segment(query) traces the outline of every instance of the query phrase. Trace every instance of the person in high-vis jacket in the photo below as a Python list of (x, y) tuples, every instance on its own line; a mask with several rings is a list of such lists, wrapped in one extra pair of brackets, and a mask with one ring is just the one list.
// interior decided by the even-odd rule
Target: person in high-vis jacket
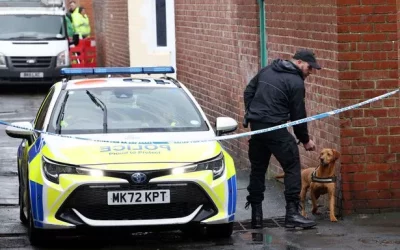
[(82, 37), (85, 38), (90, 36), (91, 31), (89, 19), (88, 15), (86, 13), (86, 9), (83, 7), (79, 7), (79, 12), (81, 15), (81, 21), (82, 21), (79, 28), (80, 34), (82, 34)]
[(81, 38), (85, 38), (83, 36), (85, 31), (84, 26), (85, 21), (83, 16), (82, 16), (80, 12), (80, 8), (79, 8), (74, 0), (73, 0), (69, 2), (70, 10), (69, 8), (72, 18), (73, 25), (75, 33), (75, 34), (79, 34), (80, 39)]
[(73, 39), (72, 38), (75, 33), (75, 32), (72, 21), (72, 17), (70, 13), (67, 13), (65, 19), (66, 19), (67, 27), (67, 34), (69, 39)]

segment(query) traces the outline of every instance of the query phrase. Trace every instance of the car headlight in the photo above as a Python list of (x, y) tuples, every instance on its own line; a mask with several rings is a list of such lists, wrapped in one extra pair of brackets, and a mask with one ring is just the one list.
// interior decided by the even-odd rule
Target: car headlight
[(64, 51), (60, 53), (57, 56), (57, 62), (56, 66), (58, 67), (63, 66), (68, 66), (69, 64), (69, 53), (68, 51)]
[(78, 167), (64, 164), (56, 163), (44, 157), (43, 158), (43, 171), (47, 179), (50, 181), (58, 184), (59, 182), (59, 176), (62, 174), (70, 174), (87, 175), (99, 177), (104, 175), (104, 172), (101, 170), (91, 169)]
[(0, 68), (6, 68), (7, 67), (6, 64), (6, 58), (4, 54), (0, 53)]
[(225, 168), (224, 157), (223, 153), (222, 153), (215, 158), (202, 162), (188, 166), (176, 168), (172, 169), (171, 174), (178, 174), (197, 171), (210, 170), (213, 172), (213, 178), (214, 180), (220, 177), (221, 177), (224, 172)]

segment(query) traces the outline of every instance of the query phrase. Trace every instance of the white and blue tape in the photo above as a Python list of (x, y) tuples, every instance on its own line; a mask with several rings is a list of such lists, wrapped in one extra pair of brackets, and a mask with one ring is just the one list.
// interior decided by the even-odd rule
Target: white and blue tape
[(66, 138), (82, 140), (98, 142), (105, 143), (128, 144), (155, 144), (166, 143), (166, 142), (178, 144), (195, 143), (202, 143), (206, 142), (227, 140), (234, 139), (269, 132), (280, 129), (285, 128), (304, 123), (325, 118), (331, 116), (335, 115), (342, 112), (357, 108), (370, 103), (386, 98), (399, 92), (400, 88), (393, 91), (387, 93), (367, 100), (356, 104), (339, 109), (319, 114), (313, 116), (279, 125), (272, 127), (259, 130), (236, 134), (221, 136), (217, 136), (213, 138), (200, 140), (165, 140), (161, 142), (159, 141), (126, 141), (104, 140), (80, 137), (78, 136), (62, 135), (38, 130), (34, 129), (29, 129), (22, 127), (0, 120), (0, 124), (13, 127), (20, 129), (29, 130), (37, 133), (61, 137)]

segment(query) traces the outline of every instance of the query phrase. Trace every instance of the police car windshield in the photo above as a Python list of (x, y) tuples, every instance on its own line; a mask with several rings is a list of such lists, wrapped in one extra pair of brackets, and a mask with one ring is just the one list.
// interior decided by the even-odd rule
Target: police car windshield
[(166, 132), (207, 131), (208, 127), (194, 104), (183, 90), (178, 88), (154, 88), (140, 87), (130, 88), (119, 87), (117, 88), (100, 88), (69, 90), (62, 120), (57, 122), (57, 118), (61, 110), (63, 96), (59, 101), (53, 114), (50, 122), (49, 131), (55, 133), (57, 126), (61, 126), (61, 134), (79, 134), (104, 133), (104, 111), (90, 99), (86, 92), (88, 90), (97, 98), (102, 101), (107, 108), (107, 133), (153, 132)]

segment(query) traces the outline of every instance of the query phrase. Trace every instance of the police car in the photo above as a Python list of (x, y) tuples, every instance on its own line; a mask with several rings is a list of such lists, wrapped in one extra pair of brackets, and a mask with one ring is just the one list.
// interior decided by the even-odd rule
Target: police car
[[(46, 240), (46, 234), (65, 229), (127, 228), (156, 227), (176, 228), (185, 230), (202, 226), (211, 235), (219, 237), (229, 237), (232, 233), (236, 204), (236, 177), (233, 159), (214, 138), (218, 135), (235, 131), (238, 125), (234, 119), (227, 117), (217, 117), (214, 128), (195, 99), (182, 83), (166, 74), (175, 72), (172, 67), (136, 67), (122, 68), (112, 67), (108, 68), (77, 68), (61, 69), (65, 79), (53, 85), (42, 103), (34, 121), (12, 123), (6, 129), (7, 136), (23, 139), (18, 149), (19, 199), (21, 221), (27, 224), (31, 244), (37, 244)], [(77, 75), (92, 76), (72, 80)], [(115, 75), (131, 75), (129, 78)]]

